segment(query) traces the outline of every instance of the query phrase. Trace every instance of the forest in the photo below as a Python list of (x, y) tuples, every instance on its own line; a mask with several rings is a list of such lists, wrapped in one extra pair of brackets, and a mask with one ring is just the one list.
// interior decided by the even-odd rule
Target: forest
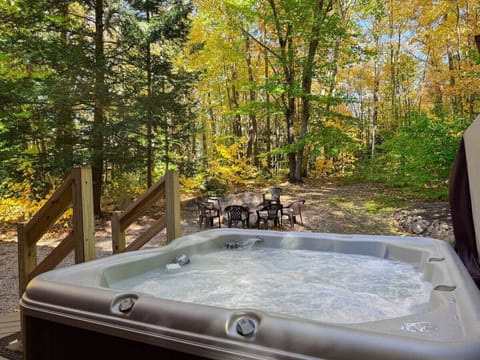
[(86, 165), (92, 166), (95, 214), (100, 215), (110, 204), (143, 191), (170, 169), (178, 169), (183, 191), (224, 191), (283, 181), (300, 184), (304, 179), (343, 178), (353, 181), (374, 181), (434, 199), (446, 198), (450, 170), (461, 136), (480, 111), (480, 57), (473, 38), (480, 33), (480, 2), (471, 0), (243, 0), (0, 0), (0, 221), (16, 221), (29, 216), (59, 184), (73, 166)]

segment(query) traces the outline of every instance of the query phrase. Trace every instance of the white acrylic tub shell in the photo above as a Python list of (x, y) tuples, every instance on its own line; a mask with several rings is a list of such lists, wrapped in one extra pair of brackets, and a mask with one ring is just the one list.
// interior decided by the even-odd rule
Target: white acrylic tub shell
[[(70, 351), (69, 358), (81, 358), (89, 354), (84, 346), (86, 342), (101, 344), (92, 353), (106, 356), (118, 353), (116, 358), (131, 358), (137, 354), (144, 358), (189, 358), (234, 359), (459, 359), (480, 359), (480, 293), (455, 253), (447, 243), (429, 238), (264, 231), (252, 230), (220, 229), (201, 232), (180, 238), (165, 247), (122, 254), (52, 271), (38, 276), (30, 282), (21, 300), (22, 319), (25, 325), (26, 359), (60, 358)], [(407, 316), (385, 320), (355, 324), (328, 324), (250, 309), (235, 310), (168, 300), (133, 291), (122, 291), (109, 288), (110, 283), (141, 274), (172, 262), (175, 257), (212, 251), (252, 237), (264, 239), (260, 246), (360, 254), (404, 261), (418, 265), (433, 288), (427, 310)], [(57, 340), (63, 333), (66, 338), (60, 346)]]

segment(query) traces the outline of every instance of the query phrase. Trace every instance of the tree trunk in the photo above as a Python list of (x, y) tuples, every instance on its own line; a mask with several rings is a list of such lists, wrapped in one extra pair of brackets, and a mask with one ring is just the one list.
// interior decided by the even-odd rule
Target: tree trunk
[(393, 6), (393, 2), (394, 1), (390, 0), (389, 28), (390, 34), (389, 33), (390, 41), (390, 77), (391, 97), (390, 102), (391, 100), (391, 113), (394, 120), (394, 124), (397, 125), (397, 118), (396, 89), (397, 85), (396, 72), (396, 61), (394, 43), (393, 37), (394, 39)]
[[(450, 48), (450, 47), (447, 46), (447, 51), (448, 67), (450, 75), (449, 78), (449, 84), (452, 90), (453, 89), (454, 89), (456, 85), (456, 81), (454, 73), (455, 73), (454, 57)], [(460, 116), (464, 115), (460, 113), (459, 108), (459, 103), (457, 95), (452, 95), (451, 97), (451, 101), (452, 113)]]
[[(286, 91), (281, 96), (284, 109), (287, 135), (287, 145), (292, 146), (295, 140), (295, 136), (294, 121), (296, 108), (294, 91), (295, 87), (294, 51), (292, 31), (292, 27), (290, 23), (286, 24), (285, 34), (283, 34), (282, 25), (280, 21), (277, 8), (274, 0), (268, 0), (273, 15), (278, 44), (281, 52), (278, 54), (282, 68)], [(296, 153), (291, 150), (287, 155), (288, 159), (289, 173), (289, 181), (295, 183)]]
[[(73, 110), (70, 101), (61, 101), (58, 105), (58, 124), (56, 133), (55, 144), (56, 163), (60, 171), (60, 175), (63, 176), (70, 170), (73, 165), (74, 128), (73, 119)], [(60, 35), (62, 44), (65, 48), (68, 45), (67, 30), (66, 26), (62, 26)], [(62, 16), (67, 16), (68, 4), (59, 4)], [(66, 71), (65, 65), (62, 65), (62, 71)]]
[[(267, 110), (265, 128), (265, 137), (267, 156), (267, 167), (270, 172), (273, 167), (272, 157), (270, 153), (271, 149), (271, 141), (272, 141), (271, 137), (272, 133), (271, 128), (271, 117), (270, 112), (271, 111)], [(264, 49), (264, 69), (265, 85), (267, 85), (268, 84), (269, 76), (268, 53), (266, 49)], [(265, 100), (267, 105), (271, 104), (270, 103), (270, 94), (268, 90), (267, 91), (267, 86), (265, 86)]]
[[(314, 18), (310, 35), (307, 56), (303, 65), (302, 82), (302, 95), (301, 99), (302, 107), (300, 137), (302, 137), (306, 135), (310, 118), (310, 97), (312, 90), (312, 82), (315, 57), (319, 43), (320, 31), (320, 25), (323, 19), (324, 9), (324, 0), (318, 0), (314, 14)], [(294, 182), (302, 182), (302, 167), (304, 155), (304, 146), (301, 146), (297, 152), (294, 177), (293, 178)], [(330, 7), (329, 3), (326, 8)]]
[[(289, 95), (287, 103), (286, 115), (287, 133), (287, 141), (288, 145), (293, 145), (295, 141), (294, 116), (295, 118), (295, 98)], [(290, 151), (287, 155), (288, 159), (289, 169), (289, 182), (294, 183), (298, 183), (297, 179), (295, 175), (296, 169), (296, 154), (294, 151)]]
[[(375, 134), (378, 122), (379, 95), (380, 79), (379, 61), (378, 56), (381, 50), (380, 47), (380, 38), (375, 28), (380, 24), (376, 19), (373, 23), (373, 31), (375, 43), (375, 56), (374, 63), (373, 96), (373, 110), (371, 122), (371, 141), (370, 145), (371, 149), (371, 157), (373, 158), (375, 155), (375, 140), (376, 134)], [(368, 144), (368, 137), (367, 142)]]
[[(286, 80), (288, 91), (287, 90), (288, 97), (286, 103), (286, 114), (287, 136), (287, 144), (291, 147), (295, 142), (296, 136), (294, 123), (296, 112), (296, 107), (294, 91), (295, 85), (294, 49), (293, 40), (291, 33), (292, 31), (290, 23), (287, 27), (283, 50), (284, 48), (286, 62), (284, 66), (284, 72), (286, 76)], [(296, 176), (296, 168), (297, 160), (295, 151), (291, 151), (287, 154), (289, 167), (289, 182), (294, 183), (298, 182)]]
[(224, 71), (227, 94), (228, 105), (230, 110), (234, 115), (232, 121), (232, 131), (234, 136), (238, 138), (242, 136), (241, 119), (241, 115), (237, 111), (239, 107), (238, 96), (238, 92), (235, 83), (237, 79), (237, 71), (234, 63), (231, 67), (231, 84), (229, 84), (229, 75), (228, 70), (226, 65), (224, 65)]
[[(257, 119), (254, 110), (250, 109), (249, 114), (249, 125), (248, 129), (247, 150), (247, 155), (248, 159), (252, 159), (254, 166), (259, 167), (259, 155), (257, 138), (258, 140), (258, 134)], [(256, 93), (252, 86), (255, 82), (253, 72), (251, 59), (250, 40), (248, 35), (245, 36), (246, 60), (248, 73), (249, 83), (250, 83), (249, 98), (251, 105), (254, 105), (256, 98)]]
[(210, 146), (213, 142), (212, 139), (214, 135), (217, 121), (215, 116), (215, 112), (213, 110), (214, 105), (213, 105), (211, 97), (211, 92), (207, 93), (208, 113), (210, 120), (204, 119), (204, 129), (202, 132), (202, 146), (204, 155), (203, 160), (203, 165), (206, 170), (209, 166), (208, 160), (213, 150)]
[[(147, 39), (146, 50), (146, 62), (147, 84), (147, 140), (147, 160), (146, 158), (147, 166), (147, 188), (151, 187), (153, 183), (154, 153), (154, 140), (153, 115), (151, 110), (153, 105), (152, 94), (152, 80), (151, 57), (150, 40)], [(146, 16), (146, 20), (149, 24), (150, 16), (150, 12), (147, 5)]]
[(95, 7), (95, 98), (94, 119), (92, 131), (92, 175), (93, 187), (94, 213), (96, 217), (101, 216), (101, 198), (103, 183), (104, 141), (104, 116), (106, 97), (106, 87), (105, 83), (106, 69), (106, 62), (104, 50), (104, 24), (103, 20), (104, 12), (104, 0), (97, 0)]

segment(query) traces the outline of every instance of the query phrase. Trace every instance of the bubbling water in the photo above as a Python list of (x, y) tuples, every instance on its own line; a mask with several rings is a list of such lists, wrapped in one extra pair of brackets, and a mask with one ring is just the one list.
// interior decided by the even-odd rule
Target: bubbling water
[(112, 288), (146, 293), (160, 298), (232, 309), (253, 309), (318, 321), (334, 323), (357, 323), (387, 319), (413, 314), (427, 309), (432, 285), (423, 279), (423, 274), (412, 264), (369, 256), (349, 254), (300, 250), (292, 250), (255, 247), (251, 249), (223, 250), (205, 254), (191, 255), (190, 263), (173, 273), (161, 268), (111, 284)]

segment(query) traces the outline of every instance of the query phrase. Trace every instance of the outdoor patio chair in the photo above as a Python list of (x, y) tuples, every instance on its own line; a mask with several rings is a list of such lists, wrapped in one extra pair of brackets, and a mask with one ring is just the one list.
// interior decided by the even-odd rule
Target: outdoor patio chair
[(197, 201), (198, 214), (199, 220), (199, 227), (201, 228), (203, 223), (207, 227), (213, 227), (214, 219), (217, 218), (218, 220), (218, 226), (220, 229), (221, 225), (220, 212), (220, 208), (218, 208), (211, 202)]
[(215, 208), (219, 210), (219, 214), (221, 217), (222, 213), (222, 209), (221, 202), (219, 197), (209, 196), (211, 197), (207, 197), (206, 202), (208, 203), (212, 203)]
[(263, 205), (267, 205), (275, 203), (280, 205), (280, 196), (282, 192), (282, 188), (274, 187), (269, 189), (264, 193), (262, 194), (263, 196)]
[(297, 223), (297, 217), (301, 218), (300, 219), (300, 223), (303, 227), (302, 208), (305, 203), (305, 200), (301, 199), (303, 200), (296, 200), (292, 202), (288, 205), (282, 208), (282, 218), (284, 217), (288, 217), (290, 223), (292, 228), (293, 228), (295, 223)]
[(240, 223), (244, 227), (249, 228), (249, 208), (245, 206), (237, 205), (230, 205), (225, 208), (225, 213), (227, 217), (227, 221), (228, 227), (232, 227), (233, 224), (237, 225)]
[(281, 218), (283, 206), (280, 204), (273, 203), (263, 207), (262, 209), (256, 211), (257, 213), (257, 227), (260, 228), (261, 223), (264, 223), (267, 229), (270, 220), (273, 224), (277, 228), (281, 226)]

